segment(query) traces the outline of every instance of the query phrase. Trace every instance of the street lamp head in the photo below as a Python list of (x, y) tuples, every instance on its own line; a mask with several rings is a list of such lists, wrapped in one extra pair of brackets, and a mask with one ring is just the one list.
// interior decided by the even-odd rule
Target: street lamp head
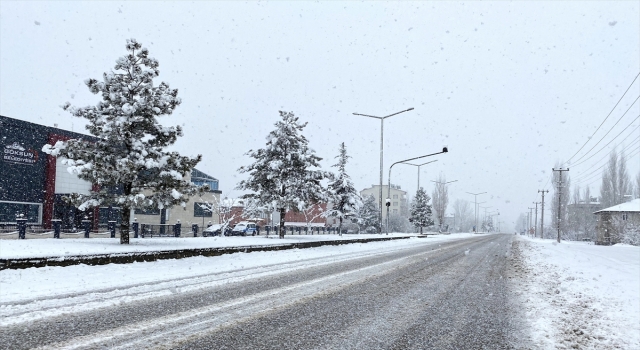
[(441, 152), (446, 153), (448, 152), (448, 148), (449, 147), (445, 146), (443, 147), (443, 151)]

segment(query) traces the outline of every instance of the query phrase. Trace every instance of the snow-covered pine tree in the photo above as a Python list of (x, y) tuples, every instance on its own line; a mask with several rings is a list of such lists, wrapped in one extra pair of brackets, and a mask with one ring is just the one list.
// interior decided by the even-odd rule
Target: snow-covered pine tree
[(325, 215), (339, 218), (339, 233), (341, 236), (343, 219), (356, 217), (362, 204), (362, 199), (352, 183), (350, 176), (346, 172), (346, 165), (349, 157), (347, 153), (344, 141), (340, 146), (339, 155), (335, 157), (338, 158), (338, 163), (332, 166), (338, 168), (338, 175), (333, 175), (327, 189), (328, 191), (329, 199), (332, 203), (332, 208), (327, 211)]
[(432, 206), (429, 204), (430, 198), (421, 186), (417, 191), (416, 195), (412, 203), (410, 211), (410, 222), (415, 226), (420, 228), (420, 234), (424, 233), (423, 232), (423, 227), (430, 226), (434, 224), (432, 217)]
[(103, 81), (88, 78), (85, 83), (93, 94), (102, 94), (102, 100), (97, 105), (80, 108), (70, 106), (67, 101), (62, 108), (70, 111), (72, 115), (88, 119), (87, 129), (96, 140), (73, 139), (42, 147), (44, 153), (63, 158), (63, 164), (68, 165), (68, 171), (98, 187), (88, 195), (74, 195), (72, 200), (80, 210), (103, 205), (111, 205), (121, 208), (120, 244), (129, 244), (130, 208), (163, 208), (186, 203), (189, 195), (195, 194), (199, 189), (184, 178), (201, 159), (200, 155), (194, 158), (184, 157), (176, 152), (165, 152), (164, 148), (173, 144), (182, 133), (180, 126), (166, 127), (158, 123), (157, 117), (171, 114), (182, 101), (177, 97), (178, 89), (170, 89), (165, 81), (154, 87), (153, 79), (159, 75), (158, 60), (148, 57), (149, 51), (134, 39), (129, 39), (126, 46), (127, 55), (117, 60), (114, 71), (103, 74)]
[(268, 134), (265, 148), (255, 150), (249, 150), (246, 154), (255, 159), (253, 164), (239, 168), (239, 173), (249, 173), (249, 178), (238, 183), (237, 189), (254, 191), (243, 197), (255, 199), (268, 210), (274, 210), (280, 212), (279, 232), (280, 238), (284, 238), (284, 227), (286, 210), (302, 211), (314, 204), (326, 199), (325, 191), (320, 182), (327, 176), (326, 172), (319, 170), (319, 162), (322, 158), (316, 156), (314, 151), (309, 148), (307, 139), (302, 135), (302, 130), (308, 123), (301, 124), (292, 112), (286, 112), (280, 111), (281, 120), (275, 124), (275, 129)]
[(362, 205), (359, 210), (357, 216), (357, 220), (361, 230), (367, 233), (375, 232), (379, 232), (379, 211), (377, 201), (373, 195), (367, 195), (362, 199), (363, 201)]

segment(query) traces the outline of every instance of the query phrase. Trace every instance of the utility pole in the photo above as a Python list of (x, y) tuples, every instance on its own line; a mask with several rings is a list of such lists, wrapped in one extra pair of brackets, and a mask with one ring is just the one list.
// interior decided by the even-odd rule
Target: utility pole
[(529, 211), (530, 209), (529, 216), (529, 223), (528, 230), (530, 233), (530, 229), (532, 225), (531, 226), (532, 219), (533, 221), (533, 216), (532, 212), (535, 208), (528, 207)]
[(535, 212), (534, 230), (534, 237), (537, 237), (537, 220), (538, 208), (538, 204), (540, 204), (540, 202), (532, 202), (536, 205)]
[(545, 202), (544, 198), (545, 192), (550, 192), (547, 190), (538, 190), (539, 193), (542, 193), (541, 210), (541, 222), (540, 226), (541, 230), (541, 234), (540, 238), (544, 238), (544, 208)]
[(562, 201), (562, 192), (561, 190), (563, 185), (562, 182), (562, 172), (567, 171), (569, 171), (569, 168), (564, 169), (562, 168), (557, 168), (559, 169), (552, 168), (553, 171), (558, 171), (559, 173), (558, 190), (558, 205), (557, 226), (557, 242), (561, 243), (560, 234), (561, 211)]

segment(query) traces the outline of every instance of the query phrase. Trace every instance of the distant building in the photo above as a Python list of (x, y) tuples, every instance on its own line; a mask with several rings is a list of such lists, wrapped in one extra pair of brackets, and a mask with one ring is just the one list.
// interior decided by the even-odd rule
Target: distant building
[(0, 164), (0, 223), (15, 223), (16, 215), (24, 215), (29, 224), (42, 225), (49, 229), (53, 218), (63, 219), (63, 226), (80, 227), (82, 220), (86, 217), (93, 221), (95, 227), (107, 216), (108, 208), (100, 208), (82, 213), (63, 201), (63, 197), (72, 193), (88, 194), (92, 188), (91, 184), (67, 172), (61, 161), (42, 152), (43, 145), (75, 138), (93, 139), (93, 137), (53, 127), (49, 127), (16, 119), (0, 116), (0, 144), (3, 149), (3, 158)]
[[(41, 152), (45, 144), (54, 144), (58, 141), (80, 138), (88, 140), (96, 140), (92, 136), (6, 117), (0, 115), (0, 145), (3, 149), (3, 158), (0, 162), (0, 223), (15, 223), (16, 216), (20, 214), (27, 218), (28, 224), (41, 225), (47, 229), (51, 228), (53, 219), (61, 219), (63, 229), (77, 228), (81, 227), (81, 221), (86, 218), (92, 221), (94, 230), (106, 226), (109, 220), (120, 221), (119, 208), (108, 206), (82, 211), (64, 201), (64, 197), (74, 193), (89, 194), (96, 186), (69, 173), (59, 159)], [(194, 168), (193, 173), (187, 176), (197, 185), (208, 185), (210, 190), (201, 197), (191, 198), (184, 209), (180, 207), (174, 207), (170, 209), (135, 211), (130, 218), (137, 217), (139, 222), (152, 224), (173, 223), (178, 219), (185, 224), (207, 222), (211, 219), (216, 220), (210, 212), (201, 211), (197, 203), (212, 202), (220, 196), (218, 180)]]
[(170, 208), (142, 210), (138, 209), (134, 210), (132, 217), (141, 223), (148, 224), (175, 224), (178, 220), (184, 225), (198, 224), (200, 226), (207, 226), (210, 220), (213, 225), (219, 223), (219, 218), (214, 214), (215, 210), (206, 210), (210, 206), (219, 204), (221, 193), (218, 189), (219, 183), (217, 179), (197, 169), (193, 169), (192, 173), (187, 175), (186, 179), (199, 186), (207, 185), (209, 190), (200, 195), (194, 196), (189, 199), (185, 207), (177, 206)]
[[(388, 191), (390, 186), (386, 185), (382, 185), (383, 199), (382, 197), (383, 208), (382, 213), (384, 222), (386, 219), (386, 207), (385, 205), (387, 196), (390, 195), (390, 202), (389, 213), (392, 215), (396, 214), (405, 217), (409, 217), (409, 205), (406, 191), (401, 190), (400, 186), (392, 184), (390, 194)], [(359, 194), (363, 197), (373, 195), (375, 199), (375, 203), (379, 203), (379, 197), (380, 185), (372, 185), (372, 187), (361, 190)]]
[(578, 203), (572, 203), (567, 205), (567, 217), (569, 224), (575, 231), (576, 235), (576, 239), (581, 240), (585, 239), (588, 240), (595, 240), (596, 236), (596, 229), (598, 217), (592, 214), (602, 208), (602, 203), (599, 202), (597, 198), (592, 198), (588, 201), (581, 201)]
[(606, 245), (620, 243), (624, 229), (632, 225), (637, 228), (640, 227), (640, 198), (634, 200), (597, 211), (593, 213), (599, 216), (596, 228), (597, 232), (596, 240), (596, 244), (601, 244)]

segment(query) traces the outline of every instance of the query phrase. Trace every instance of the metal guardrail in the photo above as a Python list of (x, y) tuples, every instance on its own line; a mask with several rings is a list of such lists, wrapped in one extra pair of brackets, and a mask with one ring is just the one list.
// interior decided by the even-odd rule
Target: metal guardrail
[[(21, 239), (25, 239), (27, 234), (30, 236), (48, 236), (53, 235), (54, 238), (67, 237), (83, 237), (87, 238), (96, 237), (107, 237), (116, 238), (119, 234), (119, 227), (117, 227), (115, 221), (110, 221), (109, 224), (100, 224), (95, 230), (91, 222), (85, 220), (82, 224), (83, 227), (71, 227), (64, 228), (59, 220), (54, 220), (53, 224), (53, 228), (46, 228), (41, 225), (28, 224), (22, 223), (10, 224), (12, 223), (0, 224), (0, 238), (3, 237), (17, 235)], [(175, 237), (196, 237), (202, 234), (202, 229), (198, 224), (184, 225), (180, 223), (172, 224), (156, 224), (138, 223), (137, 221), (132, 223), (130, 233), (134, 238)], [(317, 235), (338, 234), (337, 227), (326, 227), (292, 226), (285, 226), (285, 235)], [(259, 235), (279, 234), (279, 226), (265, 226), (259, 228), (256, 233)], [(342, 233), (347, 233), (344, 229)]]

